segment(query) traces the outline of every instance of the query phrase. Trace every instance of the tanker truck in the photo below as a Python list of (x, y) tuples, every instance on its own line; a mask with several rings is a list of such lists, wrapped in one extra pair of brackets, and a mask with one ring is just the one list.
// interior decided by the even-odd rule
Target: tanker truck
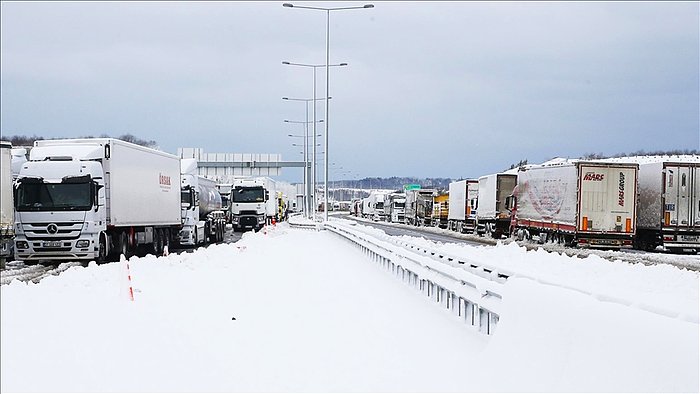
[(180, 165), (178, 156), (111, 138), (88, 138), (83, 139), (49, 140), (36, 141), (30, 153), (30, 160), (23, 164), (15, 184), (15, 254), (17, 260), (26, 261), (94, 260), (103, 261), (109, 258), (118, 259), (120, 254), (130, 257), (140, 247), (159, 255), (181, 229), (180, 194)]
[(220, 242), (224, 240), (226, 221), (226, 215), (222, 208), (222, 198), (216, 186), (216, 182), (202, 176), (198, 175), (197, 159), (181, 159), (181, 215), (183, 224), (178, 236), (179, 244), (187, 246), (195, 246), (212, 242)]

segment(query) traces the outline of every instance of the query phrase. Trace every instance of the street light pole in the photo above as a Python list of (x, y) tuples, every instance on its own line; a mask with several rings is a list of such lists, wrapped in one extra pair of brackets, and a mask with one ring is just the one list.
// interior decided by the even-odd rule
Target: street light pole
[[(286, 65), (305, 67), (313, 68), (313, 90), (312, 94), (313, 108), (313, 148), (311, 172), (312, 186), (313, 184), (312, 191), (313, 205), (314, 221), (315, 219), (315, 214), (317, 206), (316, 203), (316, 179), (317, 175), (316, 150), (316, 135), (317, 137), (316, 128), (316, 100), (321, 100), (316, 98), (316, 69), (319, 67), (336, 67), (347, 66), (347, 63), (342, 63), (330, 65), (319, 65), (299, 63), (284, 61), (281, 64)], [(325, 101), (328, 102), (331, 98), (330, 96), (326, 96)]]
[[(328, 125), (329, 119), (328, 110), (329, 112), (329, 66), (329, 50), (330, 12), (332, 11), (369, 8), (374, 8), (374, 4), (365, 4), (364, 6), (352, 7), (344, 7), (328, 8), (304, 6), (296, 6), (290, 3), (284, 3), (282, 7), (309, 9), (326, 11), (327, 15), (326, 34), (326, 98), (325, 96), (326, 104), (326, 123), (325, 128), (326, 132), (325, 141), (325, 155), (324, 190), (325, 188), (324, 199), (325, 208), (324, 211), (324, 220), (328, 221), (328, 163), (329, 141)], [(315, 89), (315, 78), (314, 80), (314, 91)]]
[[(312, 216), (311, 212), (311, 195), (312, 197), (311, 189), (311, 170), (309, 167), (308, 155), (305, 147), (304, 160), (305, 163), (304, 168), (304, 206), (306, 217), (309, 218)], [(281, 97), (283, 100), (294, 101), (301, 101), (305, 102), (306, 119), (304, 140), (305, 142), (305, 146), (308, 145), (308, 125), (309, 121), (308, 114), (308, 105), (310, 101), (314, 102), (322, 99), (313, 99)], [(316, 137), (316, 133), (314, 133), (314, 138)]]
[[(296, 121), (284, 120), (285, 123), (303, 123), (305, 126), (304, 144), (305, 174), (308, 172), (306, 170), (308, 161), (306, 150), (307, 152), (308, 140), (308, 125), (309, 121)], [(315, 218), (315, 210), (309, 210), (310, 214)], [(317, 121), (313, 121), (314, 125), (315, 130), (315, 124), (325, 122), (322, 120)], [(308, 191), (309, 183), (312, 183), (308, 182), (305, 187), (305, 192)], [(308, 201), (310, 202), (312, 197), (309, 192)], [(308, 118), (308, 105), (307, 107), (307, 120)], [(288, 100), (288, 98), (282, 98)], [(315, 133), (314, 138), (315, 140)]]

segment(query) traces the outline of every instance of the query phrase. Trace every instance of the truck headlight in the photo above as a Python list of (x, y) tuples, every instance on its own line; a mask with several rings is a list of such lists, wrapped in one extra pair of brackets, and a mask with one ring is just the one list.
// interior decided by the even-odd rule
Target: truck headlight
[(90, 241), (88, 240), (80, 240), (76, 242), (76, 247), (81, 248), (85, 248), (89, 247), (90, 243)]
[(24, 241), (16, 241), (16, 248), (19, 249), (28, 249), (29, 247), (28, 242)]

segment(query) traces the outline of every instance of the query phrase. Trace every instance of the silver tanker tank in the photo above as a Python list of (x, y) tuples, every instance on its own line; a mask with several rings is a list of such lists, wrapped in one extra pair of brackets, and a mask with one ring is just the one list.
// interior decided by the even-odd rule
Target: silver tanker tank
[(211, 185), (204, 185), (210, 180), (200, 177), (198, 178), (199, 205), (199, 211), (200, 219), (205, 218), (210, 212), (221, 210), (222, 208), (222, 200), (219, 191), (217, 190), (213, 181)]

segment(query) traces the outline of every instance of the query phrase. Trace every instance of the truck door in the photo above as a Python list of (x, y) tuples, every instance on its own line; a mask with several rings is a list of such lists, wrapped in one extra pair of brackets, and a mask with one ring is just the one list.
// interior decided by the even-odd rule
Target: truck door
[(682, 228), (693, 227), (695, 223), (696, 212), (698, 207), (696, 207), (698, 197), (697, 197), (695, 177), (697, 168), (687, 165), (671, 165), (666, 168), (666, 201), (664, 223), (666, 227), (676, 228), (674, 229)]

